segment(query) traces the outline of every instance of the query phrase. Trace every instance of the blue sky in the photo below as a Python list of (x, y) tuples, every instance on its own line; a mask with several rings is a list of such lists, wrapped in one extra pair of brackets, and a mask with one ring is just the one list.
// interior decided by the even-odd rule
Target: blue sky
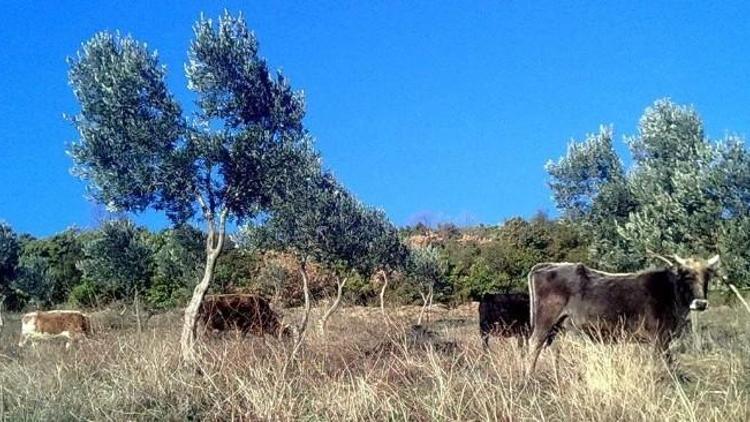
[[(70, 176), (66, 147), (77, 135), (61, 115), (78, 111), (67, 81), (65, 57), (75, 54), (81, 43), (100, 30), (120, 30), (148, 43), (168, 67), (169, 86), (189, 109), (192, 98), (186, 89), (183, 68), (192, 24), (201, 12), (216, 17), (225, 9), (243, 12), (259, 39), (262, 55), (289, 77), (294, 87), (305, 91), (307, 99), (307, 126), (316, 139), (327, 166), (363, 201), (384, 208), (396, 224), (406, 224), (421, 216), (464, 223), (497, 223), (514, 215), (529, 216), (540, 210), (554, 212), (543, 166), (548, 159), (560, 157), (571, 138), (579, 139), (602, 124), (614, 124), (617, 136), (634, 133), (642, 110), (659, 97), (668, 96), (680, 103), (693, 104), (703, 116), (710, 137), (748, 133), (750, 94), (750, 7), (743, 2), (584, 2), (520, 2), (498, 1), (447, 2), (269, 2), (65, 1), (54, 2), (15, 0), (2, 2), (0, 89), (0, 217), (20, 231), (46, 236), (72, 225), (92, 227), (99, 212), (84, 197), (84, 184)], [(166, 224), (165, 219), (150, 213), (136, 220), (155, 228)]]

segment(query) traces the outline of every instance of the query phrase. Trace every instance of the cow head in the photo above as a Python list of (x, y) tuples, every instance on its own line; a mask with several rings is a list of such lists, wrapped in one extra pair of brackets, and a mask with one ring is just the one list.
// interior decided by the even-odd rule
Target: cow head
[(674, 269), (678, 276), (680, 283), (685, 287), (686, 299), (690, 300), (690, 309), (694, 311), (704, 311), (708, 306), (707, 294), (709, 281), (715, 275), (719, 268), (720, 262), (719, 254), (707, 260), (696, 258), (691, 258), (685, 259), (673, 254), (675, 262)]

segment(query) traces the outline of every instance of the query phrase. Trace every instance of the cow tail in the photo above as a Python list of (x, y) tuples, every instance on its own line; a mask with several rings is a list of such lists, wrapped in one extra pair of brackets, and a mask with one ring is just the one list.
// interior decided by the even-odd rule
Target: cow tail
[(537, 264), (532, 267), (528, 274), (529, 301), (529, 324), (530, 334), (533, 332), (535, 324), (536, 292), (535, 285), (534, 276), (538, 268), (546, 264)]

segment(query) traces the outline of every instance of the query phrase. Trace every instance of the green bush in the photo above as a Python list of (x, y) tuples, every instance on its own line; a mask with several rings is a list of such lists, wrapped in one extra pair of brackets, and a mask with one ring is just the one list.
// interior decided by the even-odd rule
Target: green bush
[(99, 304), (96, 295), (97, 289), (95, 285), (88, 281), (85, 281), (78, 285), (74, 286), (71, 290), (69, 298), (69, 302), (76, 307), (93, 307)]

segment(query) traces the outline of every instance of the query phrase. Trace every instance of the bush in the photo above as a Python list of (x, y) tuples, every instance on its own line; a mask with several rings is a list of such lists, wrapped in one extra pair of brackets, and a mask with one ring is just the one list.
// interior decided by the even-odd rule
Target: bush
[(96, 295), (97, 289), (90, 281), (84, 281), (84, 282), (76, 286), (70, 291), (69, 302), (76, 307), (92, 307), (96, 306), (98, 301)]

